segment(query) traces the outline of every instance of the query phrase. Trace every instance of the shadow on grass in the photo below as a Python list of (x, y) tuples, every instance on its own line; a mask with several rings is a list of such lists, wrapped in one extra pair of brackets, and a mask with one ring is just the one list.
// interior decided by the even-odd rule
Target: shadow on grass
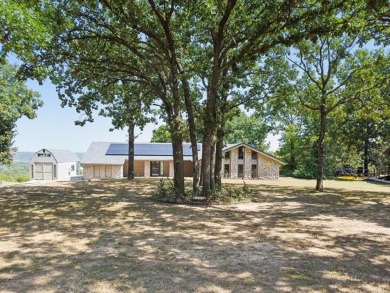
[(210, 207), (165, 204), (152, 201), (150, 196), (158, 182), (153, 180), (137, 180), (133, 182), (119, 181), (76, 182), (55, 186), (17, 186), (0, 189), (0, 291), (21, 292), (37, 291), (48, 292), (268, 292), (278, 291), (305, 292), (315, 291), (384, 292), (390, 290), (390, 245), (389, 206), (381, 194), (345, 193), (334, 190), (320, 194), (312, 193), (306, 188), (252, 187), (257, 194), (253, 203), (214, 206)]

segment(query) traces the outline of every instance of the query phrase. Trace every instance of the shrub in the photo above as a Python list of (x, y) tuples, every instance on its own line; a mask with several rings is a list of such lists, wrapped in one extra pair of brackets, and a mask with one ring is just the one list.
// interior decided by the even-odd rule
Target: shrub
[(212, 197), (212, 201), (219, 203), (245, 202), (250, 201), (251, 201), (253, 197), (254, 193), (253, 192), (244, 181), (244, 185), (239, 187), (235, 186), (227, 186), (229, 185), (222, 186), (220, 190), (216, 192), (216, 194)]
[(30, 179), (28, 174), (21, 174), (19, 175), (15, 178), (17, 182), (19, 182), (20, 183), (29, 181)]
[(13, 181), (11, 177), (5, 174), (1, 174), (0, 172), (0, 181), (5, 181), (9, 182)]
[(174, 186), (172, 181), (168, 178), (166, 180), (162, 179), (161, 178), (157, 187), (157, 192), (153, 194), (153, 198), (159, 201), (167, 202), (172, 203), (187, 203), (191, 201), (191, 192), (190, 190), (186, 190), (186, 194), (181, 198), (177, 198), (174, 192)]

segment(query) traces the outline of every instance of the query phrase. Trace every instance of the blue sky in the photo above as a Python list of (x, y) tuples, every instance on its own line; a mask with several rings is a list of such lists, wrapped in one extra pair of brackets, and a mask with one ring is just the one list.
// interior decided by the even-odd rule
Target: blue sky
[[(40, 93), (44, 104), (37, 112), (37, 117), (31, 120), (24, 117), (17, 121), (17, 134), (14, 140), (14, 145), (20, 151), (37, 151), (42, 148), (65, 149), (80, 152), (85, 152), (88, 148), (91, 142), (95, 141), (126, 142), (127, 138), (127, 134), (126, 130), (115, 130), (112, 132), (108, 131), (112, 126), (111, 119), (95, 115), (95, 122), (89, 123), (82, 127), (74, 124), (75, 120), (79, 119), (80, 114), (76, 112), (75, 108), (66, 107), (62, 108), (54, 86), (47, 80), (41, 87), (35, 81), (28, 81), (28, 87)], [(142, 134), (137, 138), (137, 142), (149, 142), (151, 138), (152, 132), (157, 126), (150, 124), (142, 132), (138, 129), (135, 134)]]
[[(71, 150), (77, 152), (86, 152), (91, 142), (97, 141), (100, 142), (127, 142), (127, 134), (126, 130), (115, 130), (112, 132), (108, 131), (112, 126), (110, 118), (101, 117), (95, 114), (95, 122), (89, 123), (82, 127), (74, 125), (74, 121), (80, 119), (80, 114), (76, 112), (75, 108), (66, 107), (62, 108), (54, 86), (50, 81), (46, 81), (42, 86), (33, 81), (28, 81), (28, 87), (40, 93), (44, 104), (37, 112), (37, 117), (31, 120), (24, 117), (17, 121), (17, 134), (14, 140), (14, 145), (20, 151), (37, 151), (42, 148)], [(154, 124), (148, 124), (142, 132), (137, 128), (136, 133), (137, 137), (136, 142), (149, 142), (152, 136), (152, 131), (159, 126)], [(276, 150), (278, 146), (277, 138), (270, 135), (268, 140), (271, 145), (271, 150)]]

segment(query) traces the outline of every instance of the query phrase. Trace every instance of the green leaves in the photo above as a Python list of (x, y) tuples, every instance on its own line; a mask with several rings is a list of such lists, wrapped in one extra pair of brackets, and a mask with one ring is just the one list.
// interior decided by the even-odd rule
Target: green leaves
[(44, 13), (50, 13), (47, 1), (41, 1), (40, 5), (36, 5), (35, 1), (24, 1), (4, 0), (0, 2), (0, 58), (4, 59), (9, 52), (15, 53), (18, 57), (24, 61), (30, 61), (35, 59), (35, 53), (39, 50), (44, 48), (50, 41), (51, 35), (50, 26)]
[(26, 87), (25, 83), (17, 79), (17, 68), (6, 63), (0, 64), (0, 163), (10, 163), (12, 160), (11, 154), (13, 141), (13, 138), (16, 132), (16, 121), (24, 116), (30, 119), (35, 118), (38, 107), (42, 106), (42, 102), (39, 98), (39, 94), (30, 90)]

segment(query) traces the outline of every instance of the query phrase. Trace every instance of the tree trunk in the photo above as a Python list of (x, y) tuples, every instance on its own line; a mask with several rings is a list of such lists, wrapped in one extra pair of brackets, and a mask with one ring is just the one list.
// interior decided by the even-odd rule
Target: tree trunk
[(135, 124), (133, 123), (128, 126), (128, 174), (127, 179), (129, 180), (133, 180), (134, 178), (134, 146), (135, 138), (134, 134)]
[(217, 141), (215, 149), (215, 170), (214, 174), (215, 182), (215, 188), (216, 190), (220, 190), (222, 185), (221, 178), (222, 178), (221, 173), (222, 169), (223, 151), (222, 153), (223, 147), (223, 142), (224, 134), (222, 129), (220, 128), (217, 132)]
[(316, 183), (316, 191), (318, 191), (322, 192), (323, 190), (324, 164), (324, 145), (325, 141), (326, 125), (326, 117), (327, 115), (326, 108), (325, 104), (322, 104), (320, 110), (320, 127), (317, 152), (318, 152), (317, 170)]
[(215, 140), (217, 129), (217, 119), (216, 115), (217, 109), (217, 86), (219, 75), (219, 71), (215, 68), (212, 75), (211, 79), (209, 81), (209, 87), (207, 93), (207, 98), (206, 109), (204, 115), (204, 131), (202, 151), (202, 185), (202, 195), (207, 198), (210, 198), (214, 191), (213, 188), (215, 187), (213, 175), (214, 171), (213, 169), (214, 164), (213, 160), (215, 157), (214, 150), (215, 152)]
[(215, 89), (209, 89), (208, 94), (206, 109), (204, 116), (204, 132), (202, 152), (202, 184), (202, 195), (207, 198), (212, 197), (214, 185), (212, 176), (213, 172), (212, 167), (214, 164), (212, 161), (214, 157), (213, 151), (215, 151), (214, 146), (215, 142), (216, 128), (216, 84), (211, 84), (210, 86), (211, 88), (215, 87)]
[(193, 180), (193, 184), (192, 195), (193, 197), (197, 196), (199, 191), (200, 177), (200, 170), (198, 154), (197, 133), (194, 114), (193, 111), (193, 107), (190, 94), (190, 90), (188, 82), (185, 78), (182, 78), (183, 89), (186, 108), (188, 119), (188, 123), (190, 139), (191, 143), (192, 155), (192, 162)]
[(174, 175), (174, 188), (175, 198), (179, 199), (180, 198), (184, 199), (185, 195), (184, 173), (183, 154), (183, 144), (182, 137), (181, 120), (180, 115), (176, 114), (174, 118), (171, 122), (171, 127), (172, 147), (173, 153)]
[(367, 123), (366, 128), (366, 137), (364, 143), (364, 162), (363, 171), (365, 176), (366, 176), (370, 175), (368, 174), (369, 156), (369, 142), (370, 132), (370, 127), (369, 123)]
[(212, 194), (215, 194), (216, 187), (215, 180), (215, 141), (212, 145), (211, 149), (210, 164), (210, 186)]

